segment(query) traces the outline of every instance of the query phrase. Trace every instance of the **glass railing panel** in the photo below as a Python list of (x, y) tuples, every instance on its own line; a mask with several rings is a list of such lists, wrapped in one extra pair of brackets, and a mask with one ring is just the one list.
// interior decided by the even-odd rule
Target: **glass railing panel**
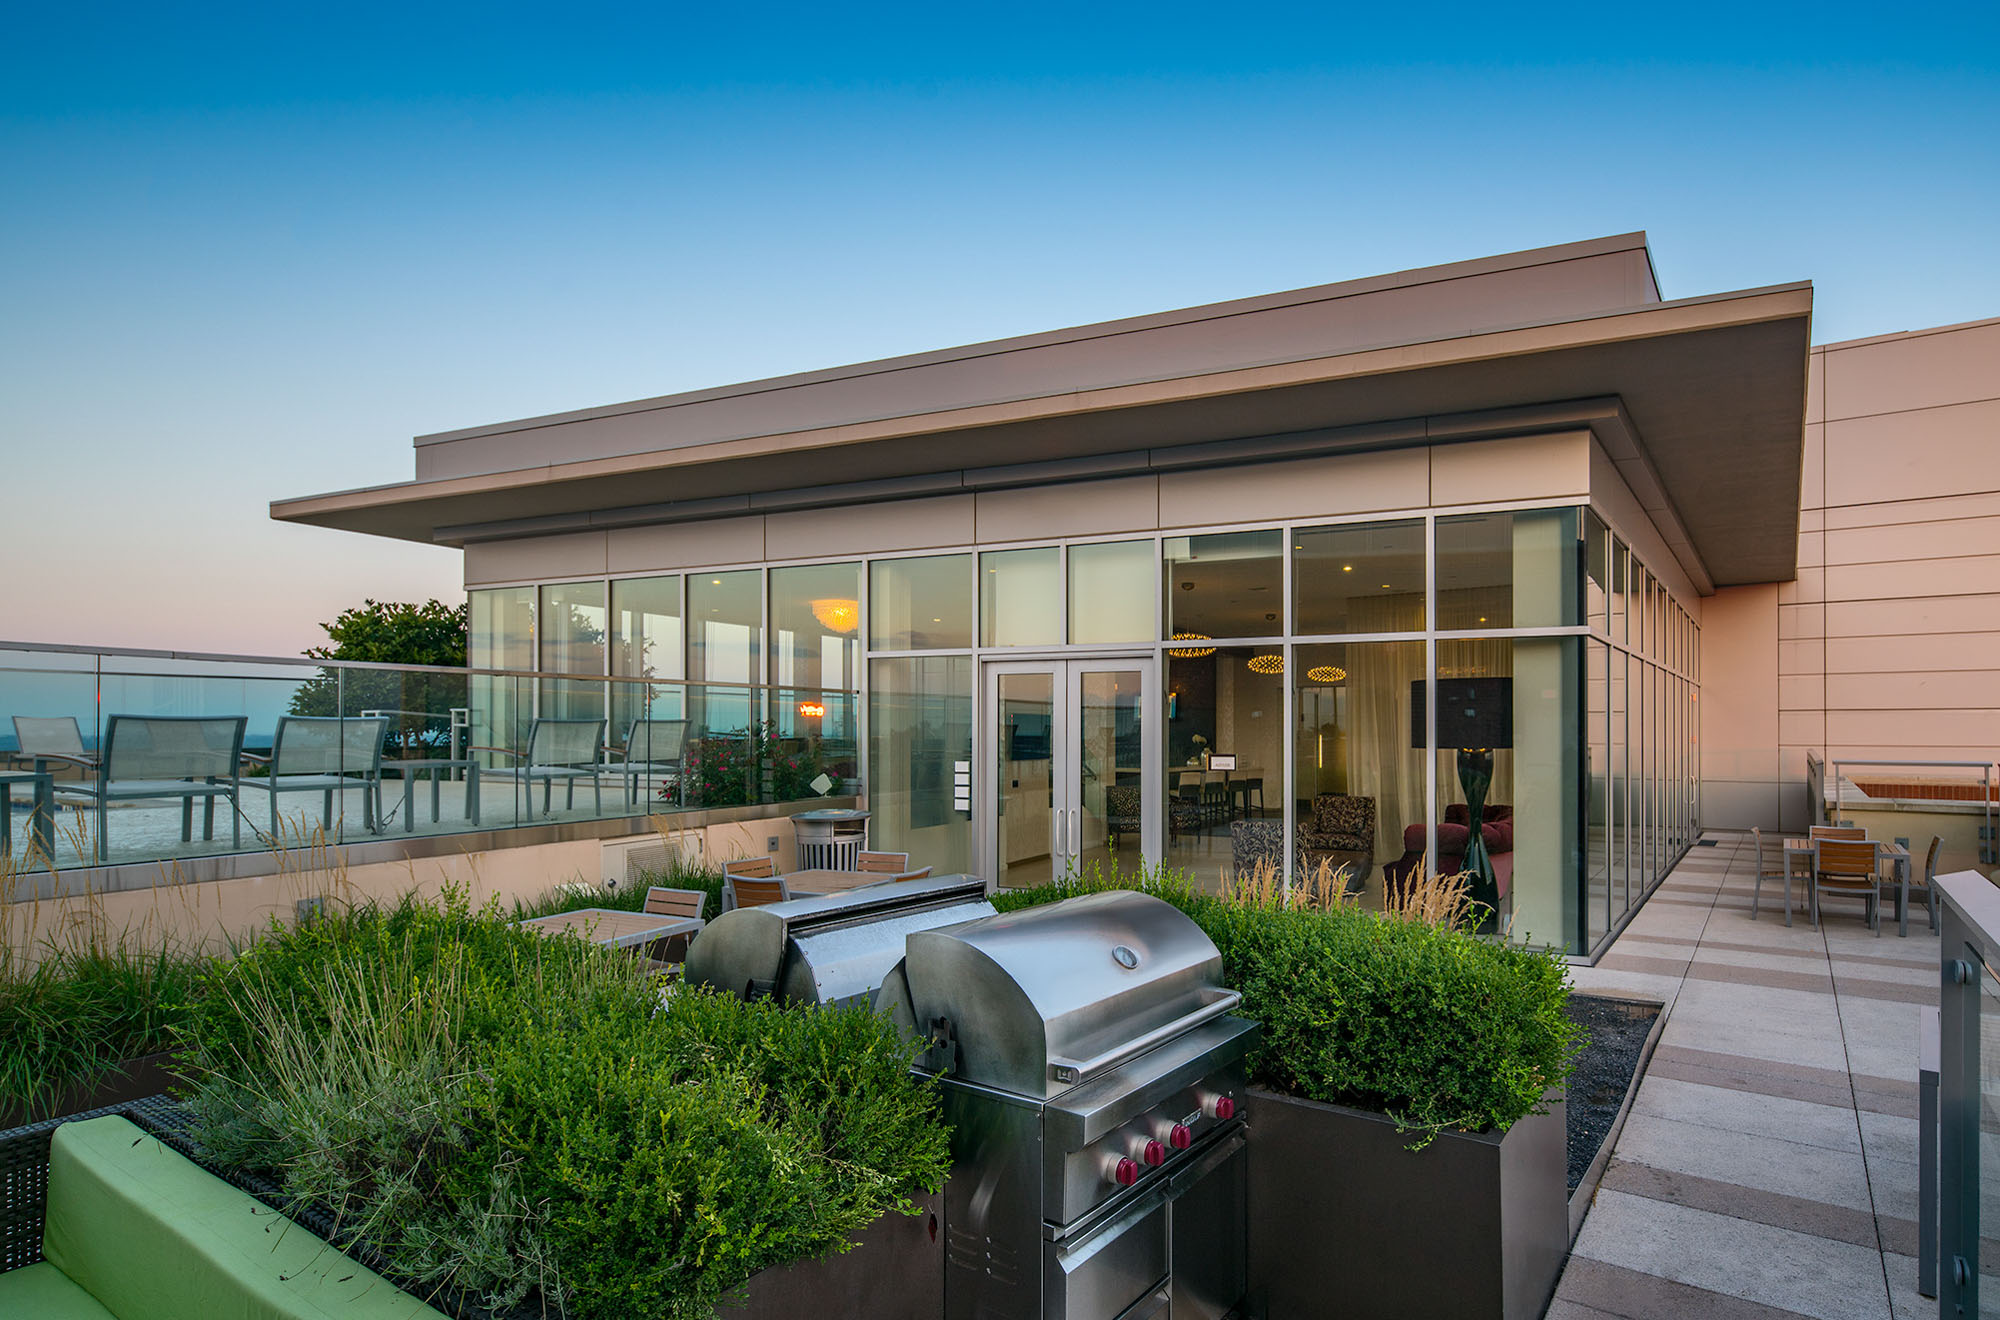
[(1978, 1204), (1979, 1244), (1978, 1253), (1978, 1316), (2000, 1316), (2000, 981), (1996, 981), (1993, 967), (1983, 959), (1976, 962), (1978, 970), (1977, 1132)]
[(93, 755), (98, 743), (96, 657), (89, 653), (0, 649), (0, 772), (5, 772), (5, 832), (0, 837), (0, 872), (12, 876), (46, 869), (49, 864), (72, 865), (80, 847), (71, 839), (75, 827), (56, 790), (84, 778), (89, 773), (80, 761)]
[(856, 793), (859, 776), (857, 710), (853, 694), (806, 688), (772, 689), (771, 718), (768, 722), (772, 801), (789, 802)]

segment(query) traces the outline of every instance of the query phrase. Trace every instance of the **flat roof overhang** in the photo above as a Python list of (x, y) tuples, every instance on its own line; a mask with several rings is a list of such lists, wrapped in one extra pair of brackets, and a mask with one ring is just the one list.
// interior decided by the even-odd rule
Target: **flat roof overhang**
[(609, 457), (274, 501), (273, 518), (421, 542), (448, 544), (984, 488), (1280, 458), (1294, 454), (1470, 440), (1546, 425), (1547, 405), (1617, 402), (1628, 436), (1607, 446), (1699, 582), (1723, 587), (1795, 578), (1812, 287), (1795, 284), (1638, 306), (1629, 310), (1337, 354)]

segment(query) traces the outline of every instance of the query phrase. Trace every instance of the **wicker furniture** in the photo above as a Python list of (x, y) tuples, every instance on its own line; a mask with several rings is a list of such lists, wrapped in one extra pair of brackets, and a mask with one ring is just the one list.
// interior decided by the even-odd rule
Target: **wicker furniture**
[(333, 1315), (361, 1320), (441, 1320), (441, 1314), (326, 1242), (306, 1225), (279, 1217), (271, 1208), (191, 1161), (152, 1126), (131, 1121), (165, 1107), (133, 1105), (0, 1132), (0, 1315), (51, 1320), (139, 1320), (143, 1317), (210, 1315), (249, 1320), (319, 1320)]

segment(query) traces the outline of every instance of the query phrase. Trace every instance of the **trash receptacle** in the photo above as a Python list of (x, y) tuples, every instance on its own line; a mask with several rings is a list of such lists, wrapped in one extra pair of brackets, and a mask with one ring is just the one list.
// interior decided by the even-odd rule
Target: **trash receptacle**
[(823, 809), (793, 815), (799, 869), (854, 870), (859, 869), (859, 854), (866, 845), (868, 811), (847, 809)]

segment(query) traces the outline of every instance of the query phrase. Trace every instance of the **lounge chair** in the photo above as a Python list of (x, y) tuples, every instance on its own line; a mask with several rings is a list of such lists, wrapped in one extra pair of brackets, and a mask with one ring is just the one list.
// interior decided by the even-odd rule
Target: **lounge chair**
[(39, 760), (60, 759), (74, 764), (94, 766), (95, 757), (84, 747), (78, 721), (74, 716), (52, 717), (33, 717), (13, 716), (12, 721), (16, 736), (17, 750), (9, 755), (9, 762), (34, 762)]
[(363, 790), (364, 826), (371, 832), (378, 832), (382, 751), (389, 723), (385, 717), (352, 718), (283, 716), (278, 721), (270, 758), (245, 752), (243, 760), (271, 767), (269, 778), (245, 780), (245, 786), (267, 790), (270, 800), (271, 836), (279, 838), (279, 795), (289, 792), (319, 792), (323, 794), (323, 820), (328, 830), (335, 828), (334, 795), (358, 784)]
[[(241, 847), (241, 815), (238, 803), (245, 717), (173, 717), (115, 714), (107, 717), (101, 757), (77, 762), (91, 774), (85, 780), (59, 785), (59, 794), (81, 797), (96, 810), (95, 851), (99, 862), (108, 861), (108, 808), (111, 802), (180, 798), (182, 805), (182, 842), (191, 842), (193, 802), (197, 798), (204, 800), (204, 840), (213, 840), (216, 799), (226, 799), (230, 807), (233, 846)], [(49, 755), (37, 759), (76, 759)]]
[(627, 806), (637, 805), (640, 781), (671, 776), (675, 780), (676, 799), (683, 799), (682, 784), (683, 754), (686, 738), (687, 721), (640, 718), (632, 721), (623, 750), (623, 759), (619, 767), (624, 776)]
[(490, 747), (474, 748), (520, 759), (525, 764), (485, 771), (483, 776), (513, 779), (525, 789), (527, 810), (532, 811), (532, 787), (537, 780), (544, 784), (543, 815), (549, 814), (553, 783), (560, 779), (567, 785), (566, 810), (574, 808), (574, 792), (577, 780), (588, 778), (595, 793), (597, 815), (603, 814), (600, 756), (607, 722), (602, 719), (537, 719), (531, 722), (526, 752)]

